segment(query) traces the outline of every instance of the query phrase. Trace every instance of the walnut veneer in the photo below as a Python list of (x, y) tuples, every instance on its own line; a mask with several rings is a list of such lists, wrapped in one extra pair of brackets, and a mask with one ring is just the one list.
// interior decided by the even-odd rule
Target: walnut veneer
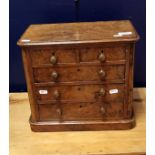
[(134, 46), (139, 37), (130, 21), (110, 21), (108, 22), (92, 22), (76, 23), (54, 24), (31, 25), (25, 32), (18, 42), (18, 45), (21, 46), (24, 66), (29, 96), (31, 111), (30, 123), (32, 131), (56, 131), (79, 130), (96, 130), (119, 129), (127, 129), (131, 128), (135, 125), (134, 112), (132, 106), (133, 82)]

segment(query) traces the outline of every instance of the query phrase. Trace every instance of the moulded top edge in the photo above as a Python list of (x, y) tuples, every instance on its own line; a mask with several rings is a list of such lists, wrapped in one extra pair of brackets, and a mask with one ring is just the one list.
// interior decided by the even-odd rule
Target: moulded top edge
[(123, 20), (119, 21), (109, 21), (89, 22), (69, 23), (49, 24), (44, 24), (30, 25), (21, 37), (17, 43), (20, 46), (24, 46), (43, 45), (49, 45), (70, 44), (82, 44), (86, 43), (117, 42), (134, 42), (138, 40), (139, 36), (131, 22), (128, 20)]

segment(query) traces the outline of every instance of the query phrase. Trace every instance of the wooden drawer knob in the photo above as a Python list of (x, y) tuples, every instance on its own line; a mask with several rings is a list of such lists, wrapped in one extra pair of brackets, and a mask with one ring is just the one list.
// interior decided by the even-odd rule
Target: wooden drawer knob
[(101, 88), (99, 92), (99, 96), (105, 96), (105, 89)]
[(101, 78), (101, 79), (105, 79), (104, 78), (106, 74), (105, 71), (101, 69), (99, 72), (99, 74)]
[(57, 63), (57, 60), (55, 56), (51, 56), (50, 61), (53, 65)]
[(54, 82), (55, 81), (58, 79), (58, 73), (55, 71), (53, 71), (51, 75)]
[(56, 110), (59, 116), (63, 115), (62, 114), (62, 110), (59, 108)]
[(53, 94), (54, 99), (56, 99), (56, 100), (60, 98), (60, 94), (58, 90), (55, 90)]
[(101, 53), (100, 53), (98, 58), (100, 62), (104, 62), (105, 60), (105, 56), (103, 52)]
[(102, 106), (100, 110), (103, 115), (106, 113), (104, 106), (103, 108)]

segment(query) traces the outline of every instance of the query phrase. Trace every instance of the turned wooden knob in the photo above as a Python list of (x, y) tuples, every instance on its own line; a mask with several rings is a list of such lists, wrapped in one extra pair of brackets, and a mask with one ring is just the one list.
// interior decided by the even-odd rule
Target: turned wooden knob
[(104, 62), (105, 60), (105, 56), (103, 52), (101, 53), (100, 53), (98, 58), (100, 62)]
[(58, 90), (55, 90), (53, 94), (53, 96), (56, 100), (60, 98), (60, 94)]
[(50, 60), (53, 65), (57, 63), (57, 60), (55, 56), (51, 56)]
[(58, 73), (55, 71), (53, 71), (51, 75), (54, 82), (55, 81), (58, 79)]
[(62, 110), (59, 108), (56, 110), (59, 115), (61, 116), (62, 114)]
[(105, 114), (106, 112), (104, 107), (103, 108), (102, 106), (100, 110), (102, 114)]
[(104, 96), (105, 94), (105, 89), (101, 88), (99, 92), (99, 94), (100, 96)]
[(104, 78), (106, 74), (104, 70), (101, 69), (99, 72), (99, 74), (102, 80)]

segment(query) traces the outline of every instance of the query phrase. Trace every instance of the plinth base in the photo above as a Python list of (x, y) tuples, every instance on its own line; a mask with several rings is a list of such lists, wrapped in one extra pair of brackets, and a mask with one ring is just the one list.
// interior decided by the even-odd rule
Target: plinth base
[(91, 131), (108, 130), (124, 130), (133, 128), (135, 125), (135, 120), (134, 116), (130, 119), (121, 120), (113, 121), (100, 121), (102, 120), (94, 121), (61, 121), (63, 122), (56, 121), (52, 121), (36, 122), (32, 122), (30, 117), (30, 122), (31, 130), (35, 132), (44, 132), (61, 131)]

